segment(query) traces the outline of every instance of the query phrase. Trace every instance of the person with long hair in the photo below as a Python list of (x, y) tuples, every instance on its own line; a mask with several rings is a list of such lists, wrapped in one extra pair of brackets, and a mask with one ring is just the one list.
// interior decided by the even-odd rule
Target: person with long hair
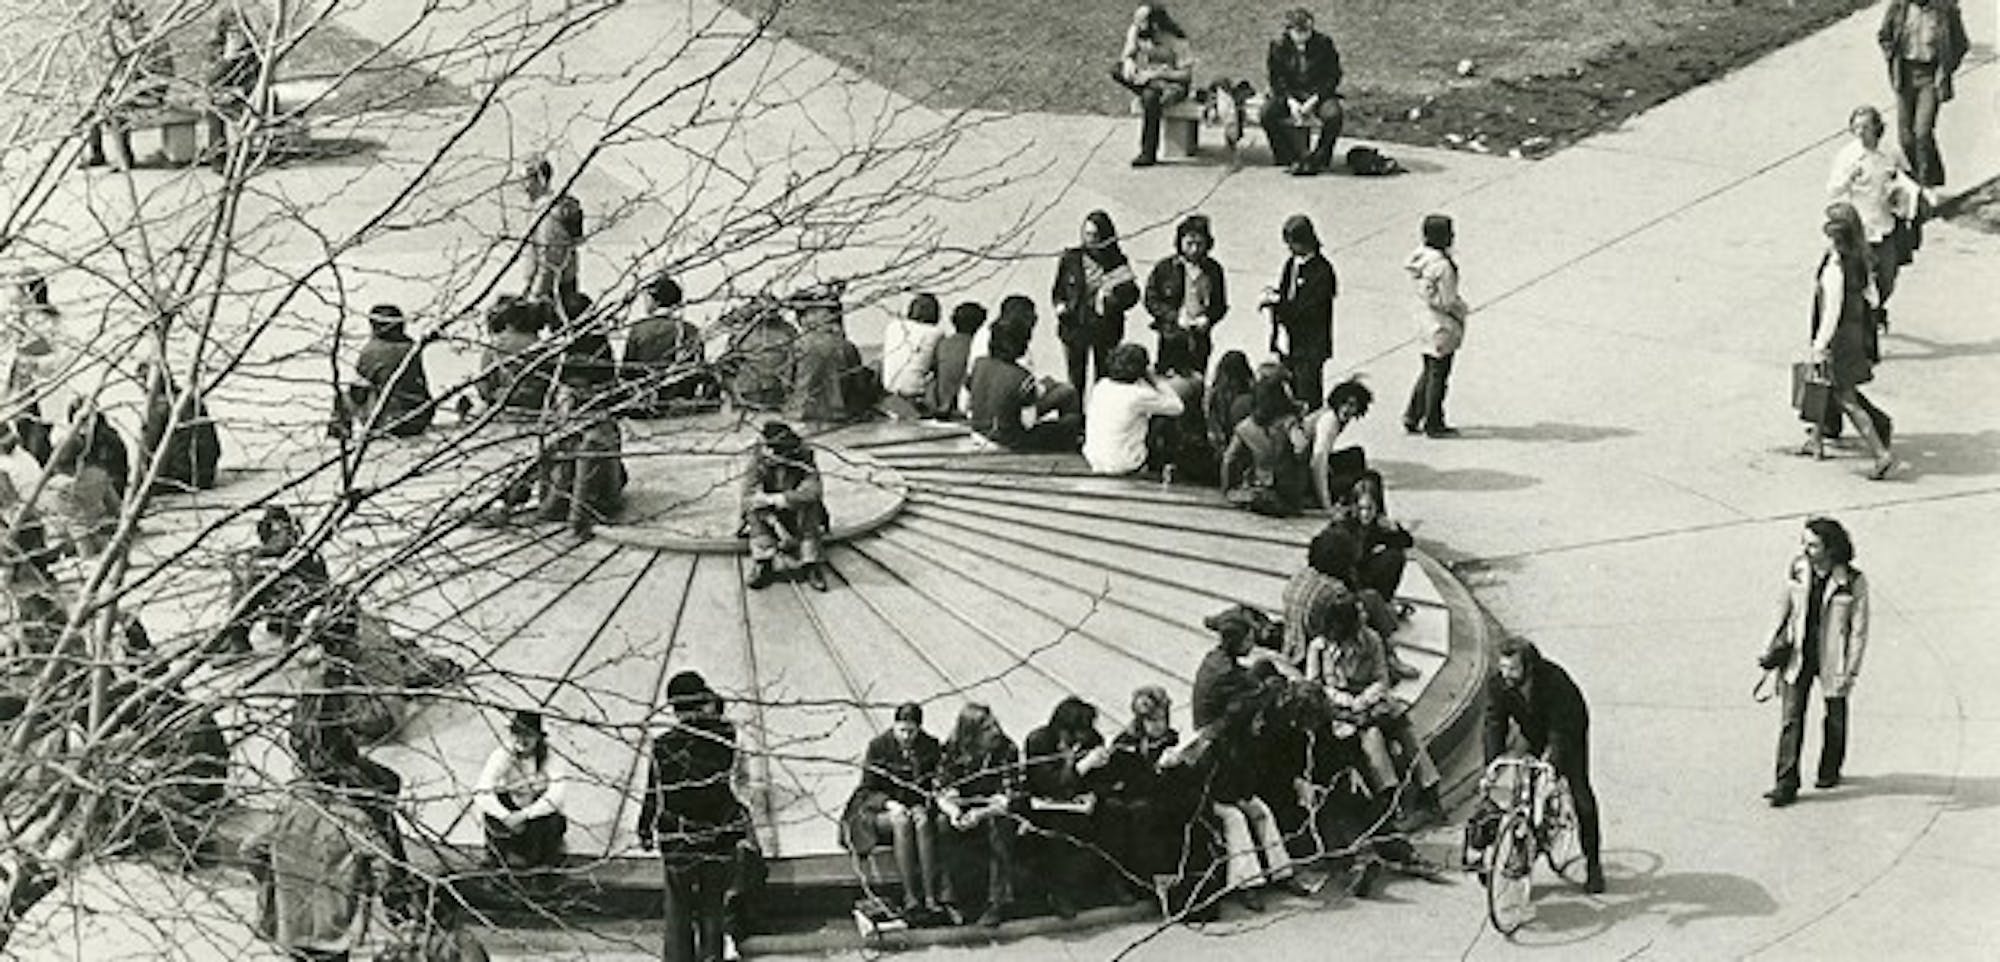
[(510, 717), (506, 741), (493, 750), (480, 774), (475, 789), (475, 804), (482, 816), (487, 846), (495, 862), (507, 868), (540, 868), (554, 865), (560, 860), (568, 822), (563, 810), (568, 777), (564, 763), (551, 752), (540, 712), (520, 709)]
[(1224, 353), (1217, 362), (1214, 374), (1207, 386), (1205, 402), (1205, 425), (1210, 446), (1219, 455), (1226, 450), (1238, 424), (1250, 416), (1255, 374), (1243, 351), (1232, 350)]
[(1297, 512), (1305, 484), (1301, 454), (1303, 442), (1290, 395), (1281, 379), (1267, 377), (1253, 386), (1251, 415), (1237, 424), (1222, 460), (1222, 488), (1230, 501), (1261, 514), (1286, 516)]
[(1176, 421), (1186, 409), (1181, 397), (1153, 378), (1148, 371), (1149, 361), (1144, 346), (1125, 342), (1112, 351), (1107, 378), (1096, 386), (1085, 405), (1083, 456), (1093, 472), (1099, 474), (1129, 474), (1144, 469), (1160, 469), (1172, 462), (1173, 445), (1177, 440)]
[(1081, 225), (1079, 244), (1062, 252), (1050, 295), (1058, 320), (1058, 336), (1064, 345), (1070, 385), (1081, 394), (1089, 388), (1093, 369), (1097, 378), (1106, 375), (1112, 350), (1123, 340), (1125, 312), (1140, 301), (1140, 290), (1133, 270), (1119, 245), (1117, 231), (1108, 213), (1093, 209)]
[(1323, 368), (1334, 352), (1334, 303), (1338, 293), (1338, 279), (1332, 264), (1326, 257), (1312, 221), (1305, 214), (1293, 214), (1284, 223), (1281, 236), (1289, 252), (1276, 287), (1266, 289), (1260, 305), (1270, 312), (1270, 349), (1282, 358), (1295, 396), (1316, 408), (1323, 397)]
[[(1878, 433), (1875, 419), (1859, 400), (1859, 388), (1873, 379), (1871, 300), (1872, 271), (1865, 229), (1854, 206), (1841, 201), (1827, 206), (1824, 230), (1830, 245), (1820, 261), (1812, 313), (1812, 357), (1827, 379), (1831, 400), (1856, 428), (1874, 462), (1866, 476), (1873, 481), (1886, 478), (1898, 465), (1886, 440)], [(1799, 453), (1823, 459), (1822, 423), (1815, 418), (1808, 418), (1808, 440)]]
[(1847, 745), (1849, 700), (1869, 641), (1870, 597), (1868, 580), (1853, 563), (1857, 553), (1845, 527), (1830, 517), (1808, 519), (1800, 536), (1800, 553), (1791, 561), (1779, 616), (1759, 663), (1777, 675), (1781, 707), (1781, 729), (1776, 753), (1775, 786), (1764, 796), (1773, 808), (1793, 804), (1801, 787), (1799, 766), (1807, 705), (1814, 683), (1820, 684), (1824, 708), (1821, 750), (1814, 787), (1824, 790), (1836, 787), (1841, 781)]
[(942, 898), (933, 819), (929, 801), (937, 786), (942, 750), (939, 741), (923, 730), (923, 709), (914, 702), (898, 705), (891, 728), (872, 739), (865, 749), (861, 779), (842, 819), (847, 848), (857, 855), (866, 855), (885, 835), (892, 845), (903, 894), (903, 917), (913, 924), (942, 919), (957, 925), (964, 921), (951, 900)]
[(1150, 894), (1153, 878), (1174, 873), (1185, 857), (1185, 827), (1193, 814), (1194, 799), (1184, 799), (1175, 778), (1161, 764), (1180, 739), (1171, 722), (1172, 699), (1162, 687), (1148, 684), (1133, 691), (1130, 724), (1112, 740), (1110, 760), (1103, 770), (1098, 819), (1106, 848), (1126, 882), (1133, 888)]
[(1186, 50), (1186, 33), (1161, 4), (1155, 2), (1137, 6), (1127, 31), (1115, 79), (1139, 99), (1142, 116), (1140, 152), (1132, 161), (1132, 167), (1150, 167), (1156, 165), (1165, 108), (1187, 99), (1191, 91), (1193, 59)]
[[(962, 708), (943, 748), (937, 802), (951, 850), (975, 849), (982, 855), (986, 873), (986, 904), (978, 924), (990, 928), (1000, 924), (1013, 900), (1014, 846), (1019, 822), (1011, 813), (1023, 794), (1020, 751), (987, 705), (970, 702)], [(945, 872), (941, 902), (957, 904), (953, 873)]]
[(1413, 279), (1419, 303), (1417, 312), (1419, 341), (1422, 351), (1422, 370), (1412, 389), (1403, 419), (1406, 432), (1434, 438), (1454, 437), (1458, 432), (1446, 423), (1444, 405), (1454, 359), (1464, 340), (1469, 307), (1460, 292), (1460, 270), (1454, 255), (1455, 225), (1449, 216), (1431, 213), (1421, 222), (1421, 245), (1405, 260), (1404, 269)]
[(1358, 380), (1351, 378), (1334, 386), (1327, 395), (1325, 406), (1307, 418), (1308, 449), (1307, 462), (1314, 492), (1320, 505), (1330, 509), (1342, 498), (1355, 479), (1368, 469), (1365, 452), (1360, 445), (1350, 445), (1336, 449), (1335, 444), (1342, 433), (1367, 413), (1373, 402), (1373, 392)]
[(1152, 326), (1159, 335), (1163, 353), (1169, 336), (1184, 334), (1188, 342), (1195, 374), (1206, 375), (1212, 350), (1213, 327), (1223, 319), (1229, 309), (1224, 268), (1210, 255), (1216, 245), (1208, 216), (1195, 213), (1183, 219), (1175, 230), (1175, 253), (1157, 262), (1148, 275), (1143, 298), (1144, 307), (1153, 319)]
[(1076, 696), (1066, 696), (1054, 707), (1047, 724), (1029, 733), (1022, 743), (1025, 787), (1029, 798), (1026, 819), (1031, 829), (1026, 850), (1032, 874), (1042, 883), (1051, 909), (1064, 919), (1074, 917), (1090, 858), (1090, 849), (1097, 840), (1095, 778), (1091, 775), (1109, 763), (1111, 752), (1096, 728), (1097, 709)]

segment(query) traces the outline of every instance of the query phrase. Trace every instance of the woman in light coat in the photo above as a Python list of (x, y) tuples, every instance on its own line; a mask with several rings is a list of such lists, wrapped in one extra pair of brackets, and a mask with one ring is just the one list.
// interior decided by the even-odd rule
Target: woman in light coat
[(1778, 674), (1782, 721), (1776, 759), (1776, 785), (1765, 796), (1773, 807), (1783, 807), (1795, 801), (1800, 785), (1799, 764), (1807, 702), (1813, 685), (1819, 683), (1824, 701), (1823, 742), (1814, 787), (1829, 790), (1840, 783), (1847, 739), (1848, 701), (1862, 665), (1869, 634), (1870, 612), (1868, 580), (1853, 564), (1854, 546), (1844, 527), (1832, 518), (1816, 517), (1807, 521), (1801, 539), (1802, 554), (1792, 561), (1778, 619), (1762, 663)]
[(1439, 214), (1426, 215), (1421, 228), (1422, 244), (1404, 263), (1405, 270), (1412, 276), (1420, 303), (1418, 311), (1418, 340), (1423, 352), (1421, 373), (1414, 385), (1403, 419), (1406, 432), (1446, 438), (1458, 433), (1445, 422), (1444, 403), (1453, 361), (1465, 335), (1465, 323), (1469, 308), (1459, 291), (1460, 272), (1452, 252), (1456, 232), (1451, 217)]

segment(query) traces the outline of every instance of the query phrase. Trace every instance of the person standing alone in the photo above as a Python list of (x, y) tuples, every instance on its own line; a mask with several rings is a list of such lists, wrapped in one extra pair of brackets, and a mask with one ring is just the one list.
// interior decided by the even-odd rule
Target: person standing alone
[(1839, 785), (1846, 753), (1849, 699), (1868, 643), (1870, 617), (1869, 582), (1853, 565), (1854, 546), (1845, 528), (1833, 518), (1817, 517), (1807, 521), (1801, 537), (1801, 554), (1792, 561), (1777, 623), (1759, 664), (1778, 675), (1782, 722), (1776, 757), (1775, 786), (1764, 796), (1772, 807), (1786, 807), (1796, 800), (1800, 785), (1799, 767), (1807, 702), (1814, 682), (1820, 683), (1824, 704), (1822, 743), (1814, 787), (1827, 790)]
[(1414, 386), (1403, 420), (1406, 431), (1434, 438), (1455, 436), (1458, 432), (1445, 422), (1444, 403), (1454, 358), (1463, 341), (1469, 308), (1460, 292), (1460, 273), (1452, 249), (1456, 239), (1453, 219), (1440, 213), (1426, 216), (1421, 226), (1422, 245), (1407, 258), (1404, 267), (1414, 280), (1420, 306), (1418, 340), (1423, 352), (1421, 373)]
[(1578, 686), (1563, 668), (1542, 656), (1532, 642), (1513, 636), (1498, 646), (1496, 671), (1486, 681), (1483, 743), (1485, 760), (1489, 763), (1506, 752), (1510, 725), (1517, 727), (1530, 753), (1547, 761), (1567, 784), (1572, 797), (1587, 868), (1585, 891), (1594, 895), (1605, 891), (1598, 806), (1589, 775), (1589, 716), (1587, 704)]

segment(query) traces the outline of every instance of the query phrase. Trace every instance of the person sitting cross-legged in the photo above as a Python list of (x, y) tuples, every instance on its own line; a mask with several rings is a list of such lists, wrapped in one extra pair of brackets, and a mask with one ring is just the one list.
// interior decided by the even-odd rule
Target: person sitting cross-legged
[(496, 862), (508, 868), (540, 868), (555, 865), (560, 859), (568, 823), (563, 808), (567, 779), (564, 763), (550, 751), (540, 712), (525, 710), (514, 712), (509, 724), (506, 743), (496, 747), (483, 768), (476, 787), (475, 802), (483, 817), (487, 846)]
[(828, 590), (821, 564), (822, 542), (829, 528), (829, 517), (823, 501), (823, 485), (811, 449), (787, 423), (772, 420), (763, 426), (761, 439), (745, 467), (742, 496), (743, 525), (749, 539), (750, 553), (755, 566), (748, 585), (753, 589), (764, 589), (775, 579), (777, 558), (781, 551), (795, 551), (807, 581), (816, 591)]

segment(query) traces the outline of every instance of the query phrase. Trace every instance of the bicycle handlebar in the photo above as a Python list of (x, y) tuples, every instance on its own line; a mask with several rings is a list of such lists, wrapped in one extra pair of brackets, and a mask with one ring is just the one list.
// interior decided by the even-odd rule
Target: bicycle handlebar
[(1497, 757), (1487, 764), (1481, 778), (1482, 785), (1489, 786), (1496, 781), (1501, 772), (1510, 769), (1529, 769), (1543, 774), (1552, 775), (1556, 774), (1554, 766), (1546, 760), (1533, 756), (1515, 755)]

